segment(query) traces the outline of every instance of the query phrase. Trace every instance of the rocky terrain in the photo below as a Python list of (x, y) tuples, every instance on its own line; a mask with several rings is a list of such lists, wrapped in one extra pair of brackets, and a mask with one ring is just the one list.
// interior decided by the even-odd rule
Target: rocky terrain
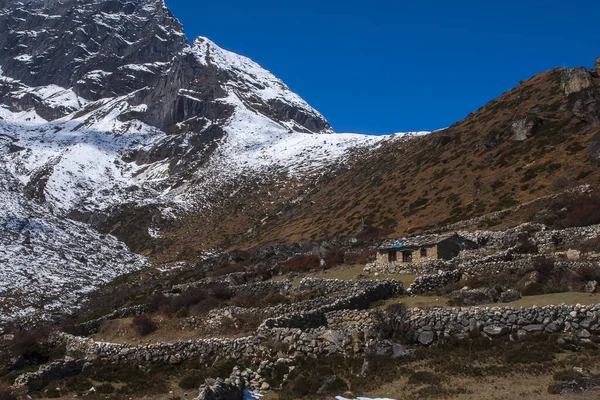
[[(242, 195), (249, 186), (284, 188), (291, 197), (298, 182), (313, 180), (344, 163), (350, 149), (371, 147), (388, 138), (334, 134), (324, 118), (273, 75), (245, 57), (225, 51), (206, 38), (199, 38), (189, 45), (180, 25), (161, 0), (119, 1), (56, 2), (39, 1), (5, 2), (0, 13), (0, 152), (4, 186), (11, 189), (2, 197), (3, 221), (6, 234), (1, 251), (11, 260), (24, 241), (33, 240), (47, 256), (43, 262), (36, 252), (22, 251), (21, 261), (3, 262), (8, 287), (27, 285), (18, 303), (48, 305), (48, 312), (60, 308), (59, 299), (40, 303), (39, 293), (54, 292), (69, 276), (80, 282), (76, 293), (88, 290), (120, 274), (145, 265), (144, 260), (126, 249), (147, 253), (160, 246), (161, 229), (191, 212), (209, 216), (231, 208), (230, 199)], [(121, 250), (104, 252), (101, 268), (69, 257), (66, 242), (77, 243), (83, 238), (93, 247), (109, 249), (117, 245)], [(36, 219), (49, 226), (59, 219), (64, 225), (75, 224), (79, 229), (63, 229), (60, 235), (51, 235), (10, 221)], [(103, 234), (114, 234), (124, 242), (106, 247)], [(76, 296), (71, 293), (62, 297), (69, 305)], [(4, 308), (3, 319), (10, 318), (13, 311)], [(2, 299), (16, 295), (2, 289)], [(214, 243), (206, 243), (201, 249), (209, 251)], [(60, 257), (61, 263), (46, 262)], [(85, 231), (79, 239), (74, 232)], [(62, 292), (73, 292), (65, 286)], [(19, 272), (27, 264), (27, 272)]]
[[(564, 396), (579, 392), (597, 393), (599, 382), (600, 303), (596, 294), (600, 278), (600, 107), (600, 57), (593, 68), (557, 69), (536, 75), (444, 130), (379, 136), (334, 133), (325, 118), (276, 77), (248, 58), (229, 52), (203, 36), (190, 42), (163, 0), (0, 0), (0, 274), (0, 398), (186, 398), (253, 398), (265, 393), (272, 398), (384, 396), (394, 398), (484, 398), (473, 386), (473, 379), (505, 380), (505, 387), (516, 387), (523, 376), (531, 382), (505, 397), (546, 398), (548, 393)], [(477, 244), (452, 259), (402, 264), (374, 262), (377, 249), (411, 235), (454, 233)]]

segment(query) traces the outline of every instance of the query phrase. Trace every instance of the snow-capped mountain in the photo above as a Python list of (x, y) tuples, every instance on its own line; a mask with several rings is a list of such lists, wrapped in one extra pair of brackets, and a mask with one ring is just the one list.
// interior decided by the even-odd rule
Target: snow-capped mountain
[(45, 307), (50, 311), (73, 304), (78, 295), (119, 274), (145, 265), (144, 259), (128, 251), (126, 246), (110, 235), (101, 235), (84, 222), (96, 225), (122, 205), (155, 205), (163, 216), (212, 208), (219, 197), (245, 196), (238, 182), (249, 176), (254, 178), (282, 176), (291, 181), (310, 178), (345, 161), (351, 149), (372, 147), (394, 138), (334, 133), (323, 116), (269, 72), (247, 58), (224, 50), (202, 36), (189, 45), (181, 26), (161, 0), (0, 0), (0, 186), (4, 189), (0, 197), (0, 268), (5, 278), (0, 288), (0, 303), (10, 298), (0, 320)]

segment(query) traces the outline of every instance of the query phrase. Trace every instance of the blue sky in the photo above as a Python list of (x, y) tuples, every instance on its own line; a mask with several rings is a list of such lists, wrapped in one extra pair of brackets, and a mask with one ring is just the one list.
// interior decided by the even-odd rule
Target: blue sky
[(336, 131), (378, 134), (418, 130), (431, 130), (448, 126), (538, 72), (561, 66), (592, 66), (600, 51), (598, 24), (600, 2), (552, 0), (455, 1), (319, 0), (216, 0), (210, 1), (166, 0), (167, 4), (183, 24), (189, 39), (204, 35), (224, 48), (249, 57), (271, 71), (324, 115)]

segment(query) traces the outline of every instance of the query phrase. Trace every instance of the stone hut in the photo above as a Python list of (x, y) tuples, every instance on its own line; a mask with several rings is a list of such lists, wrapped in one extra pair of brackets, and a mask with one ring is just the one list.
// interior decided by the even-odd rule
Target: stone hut
[(456, 257), (461, 250), (478, 248), (477, 244), (454, 233), (455, 234), (437, 235), (429, 235), (406, 238), (393, 242), (389, 242), (380, 247), (377, 253), (376, 264), (381, 265), (411, 263), (438, 260), (448, 260)]

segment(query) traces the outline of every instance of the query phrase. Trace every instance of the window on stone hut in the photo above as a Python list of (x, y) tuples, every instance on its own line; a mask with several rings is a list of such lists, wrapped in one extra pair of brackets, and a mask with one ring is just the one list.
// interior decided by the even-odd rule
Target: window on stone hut
[(393, 251), (388, 253), (388, 262), (396, 262), (397, 260), (397, 252), (393, 252)]
[(420, 256), (423, 257), (427, 257), (428, 253), (427, 248), (421, 248), (420, 251)]

